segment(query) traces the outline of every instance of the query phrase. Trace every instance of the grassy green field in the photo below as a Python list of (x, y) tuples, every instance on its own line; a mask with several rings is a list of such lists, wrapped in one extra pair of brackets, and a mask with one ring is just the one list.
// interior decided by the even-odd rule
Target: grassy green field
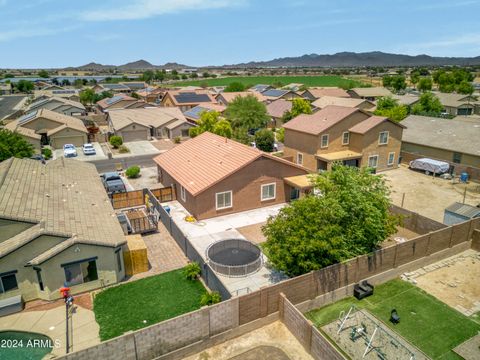
[(188, 80), (175, 83), (171, 85), (178, 86), (199, 86), (202, 84), (206, 83), (210, 86), (226, 86), (233, 82), (239, 82), (245, 85), (267, 84), (268, 85), (280, 82), (284, 85), (291, 83), (299, 83), (308, 86), (321, 86), (330, 87), (334, 86), (339, 87), (352, 88), (366, 85), (356, 80), (347, 79), (340, 76), (250, 76), (240, 77), (210, 78), (198, 80)]
[[(451, 350), (458, 345), (480, 332), (480, 324), (458, 312), (410, 283), (398, 279), (386, 283), (375, 288), (374, 295), (359, 301), (353, 297), (345, 299), (322, 308), (310, 312), (305, 314), (318, 328), (337, 319), (342, 310), (347, 312), (352, 304), (359, 308), (365, 309), (382, 321), (408, 341), (433, 359), (462, 359)], [(396, 326), (389, 322), (390, 312), (394, 307), (402, 319)]]
[(200, 298), (206, 291), (200, 281), (190, 281), (184, 277), (181, 269), (116, 286), (101, 292), (94, 298), (94, 311), (96, 320), (100, 327), (100, 337), (102, 341), (118, 336), (129, 330), (136, 330), (195, 310), (200, 308)]

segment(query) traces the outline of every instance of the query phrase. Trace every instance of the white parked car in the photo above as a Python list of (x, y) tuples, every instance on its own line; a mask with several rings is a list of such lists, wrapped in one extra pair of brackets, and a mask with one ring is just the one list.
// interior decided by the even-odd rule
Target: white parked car
[(76, 147), (72, 144), (66, 144), (63, 146), (64, 156), (65, 157), (75, 157), (77, 156), (77, 152)]
[(84, 154), (87, 155), (95, 155), (96, 153), (96, 151), (94, 147), (91, 143), (85, 143), (87, 144), (83, 144), (82, 149)]

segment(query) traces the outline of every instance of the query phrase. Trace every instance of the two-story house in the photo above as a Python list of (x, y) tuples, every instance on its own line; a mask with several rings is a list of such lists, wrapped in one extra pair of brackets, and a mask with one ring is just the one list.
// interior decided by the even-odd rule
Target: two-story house
[(394, 122), (385, 117), (373, 116), (361, 109), (330, 105), (311, 115), (303, 114), (291, 120), (283, 126), (285, 128), (284, 157), (313, 171), (329, 170), (334, 162), (340, 162), (346, 165), (360, 167), (367, 166), (381, 171), (397, 167), (400, 153), (402, 133), (404, 126)]

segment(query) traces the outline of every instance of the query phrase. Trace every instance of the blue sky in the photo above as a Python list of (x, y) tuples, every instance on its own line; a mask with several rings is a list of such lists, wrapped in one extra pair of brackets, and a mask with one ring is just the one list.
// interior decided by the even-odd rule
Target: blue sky
[(227, 64), (315, 53), (321, 54), (348, 51), (362, 52), (375, 50), (416, 55), (424, 53), (437, 56), (480, 56), (480, 0), (338, 0), (334, 1), (312, 0), (84, 0), (0, 0), (0, 68), (58, 67), (77, 66), (93, 61), (105, 64), (120, 64), (141, 59), (157, 64), (176, 62), (194, 66)]

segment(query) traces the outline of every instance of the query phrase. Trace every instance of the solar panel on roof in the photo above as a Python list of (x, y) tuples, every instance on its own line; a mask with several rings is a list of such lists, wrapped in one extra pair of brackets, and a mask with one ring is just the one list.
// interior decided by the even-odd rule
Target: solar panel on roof
[(274, 97), (279, 97), (287, 93), (289, 91), (287, 90), (283, 90), (271, 89), (261, 93), (265, 96)]
[(205, 111), (210, 111), (212, 110), (199, 106), (197, 106), (185, 112), (184, 115), (188, 117), (196, 119), (200, 118), (200, 114)]
[(177, 95), (173, 95), (178, 103), (188, 103), (205, 102), (209, 102), (211, 101), (210, 97), (206, 94), (188, 93), (181, 93)]
[(21, 125), (22, 125), (34, 118), (36, 117), (37, 111), (33, 111), (24, 115), (18, 119), (18, 124)]
[(120, 101), (123, 99), (123, 96), (115, 96), (106, 100), (106, 104), (111, 105)]

